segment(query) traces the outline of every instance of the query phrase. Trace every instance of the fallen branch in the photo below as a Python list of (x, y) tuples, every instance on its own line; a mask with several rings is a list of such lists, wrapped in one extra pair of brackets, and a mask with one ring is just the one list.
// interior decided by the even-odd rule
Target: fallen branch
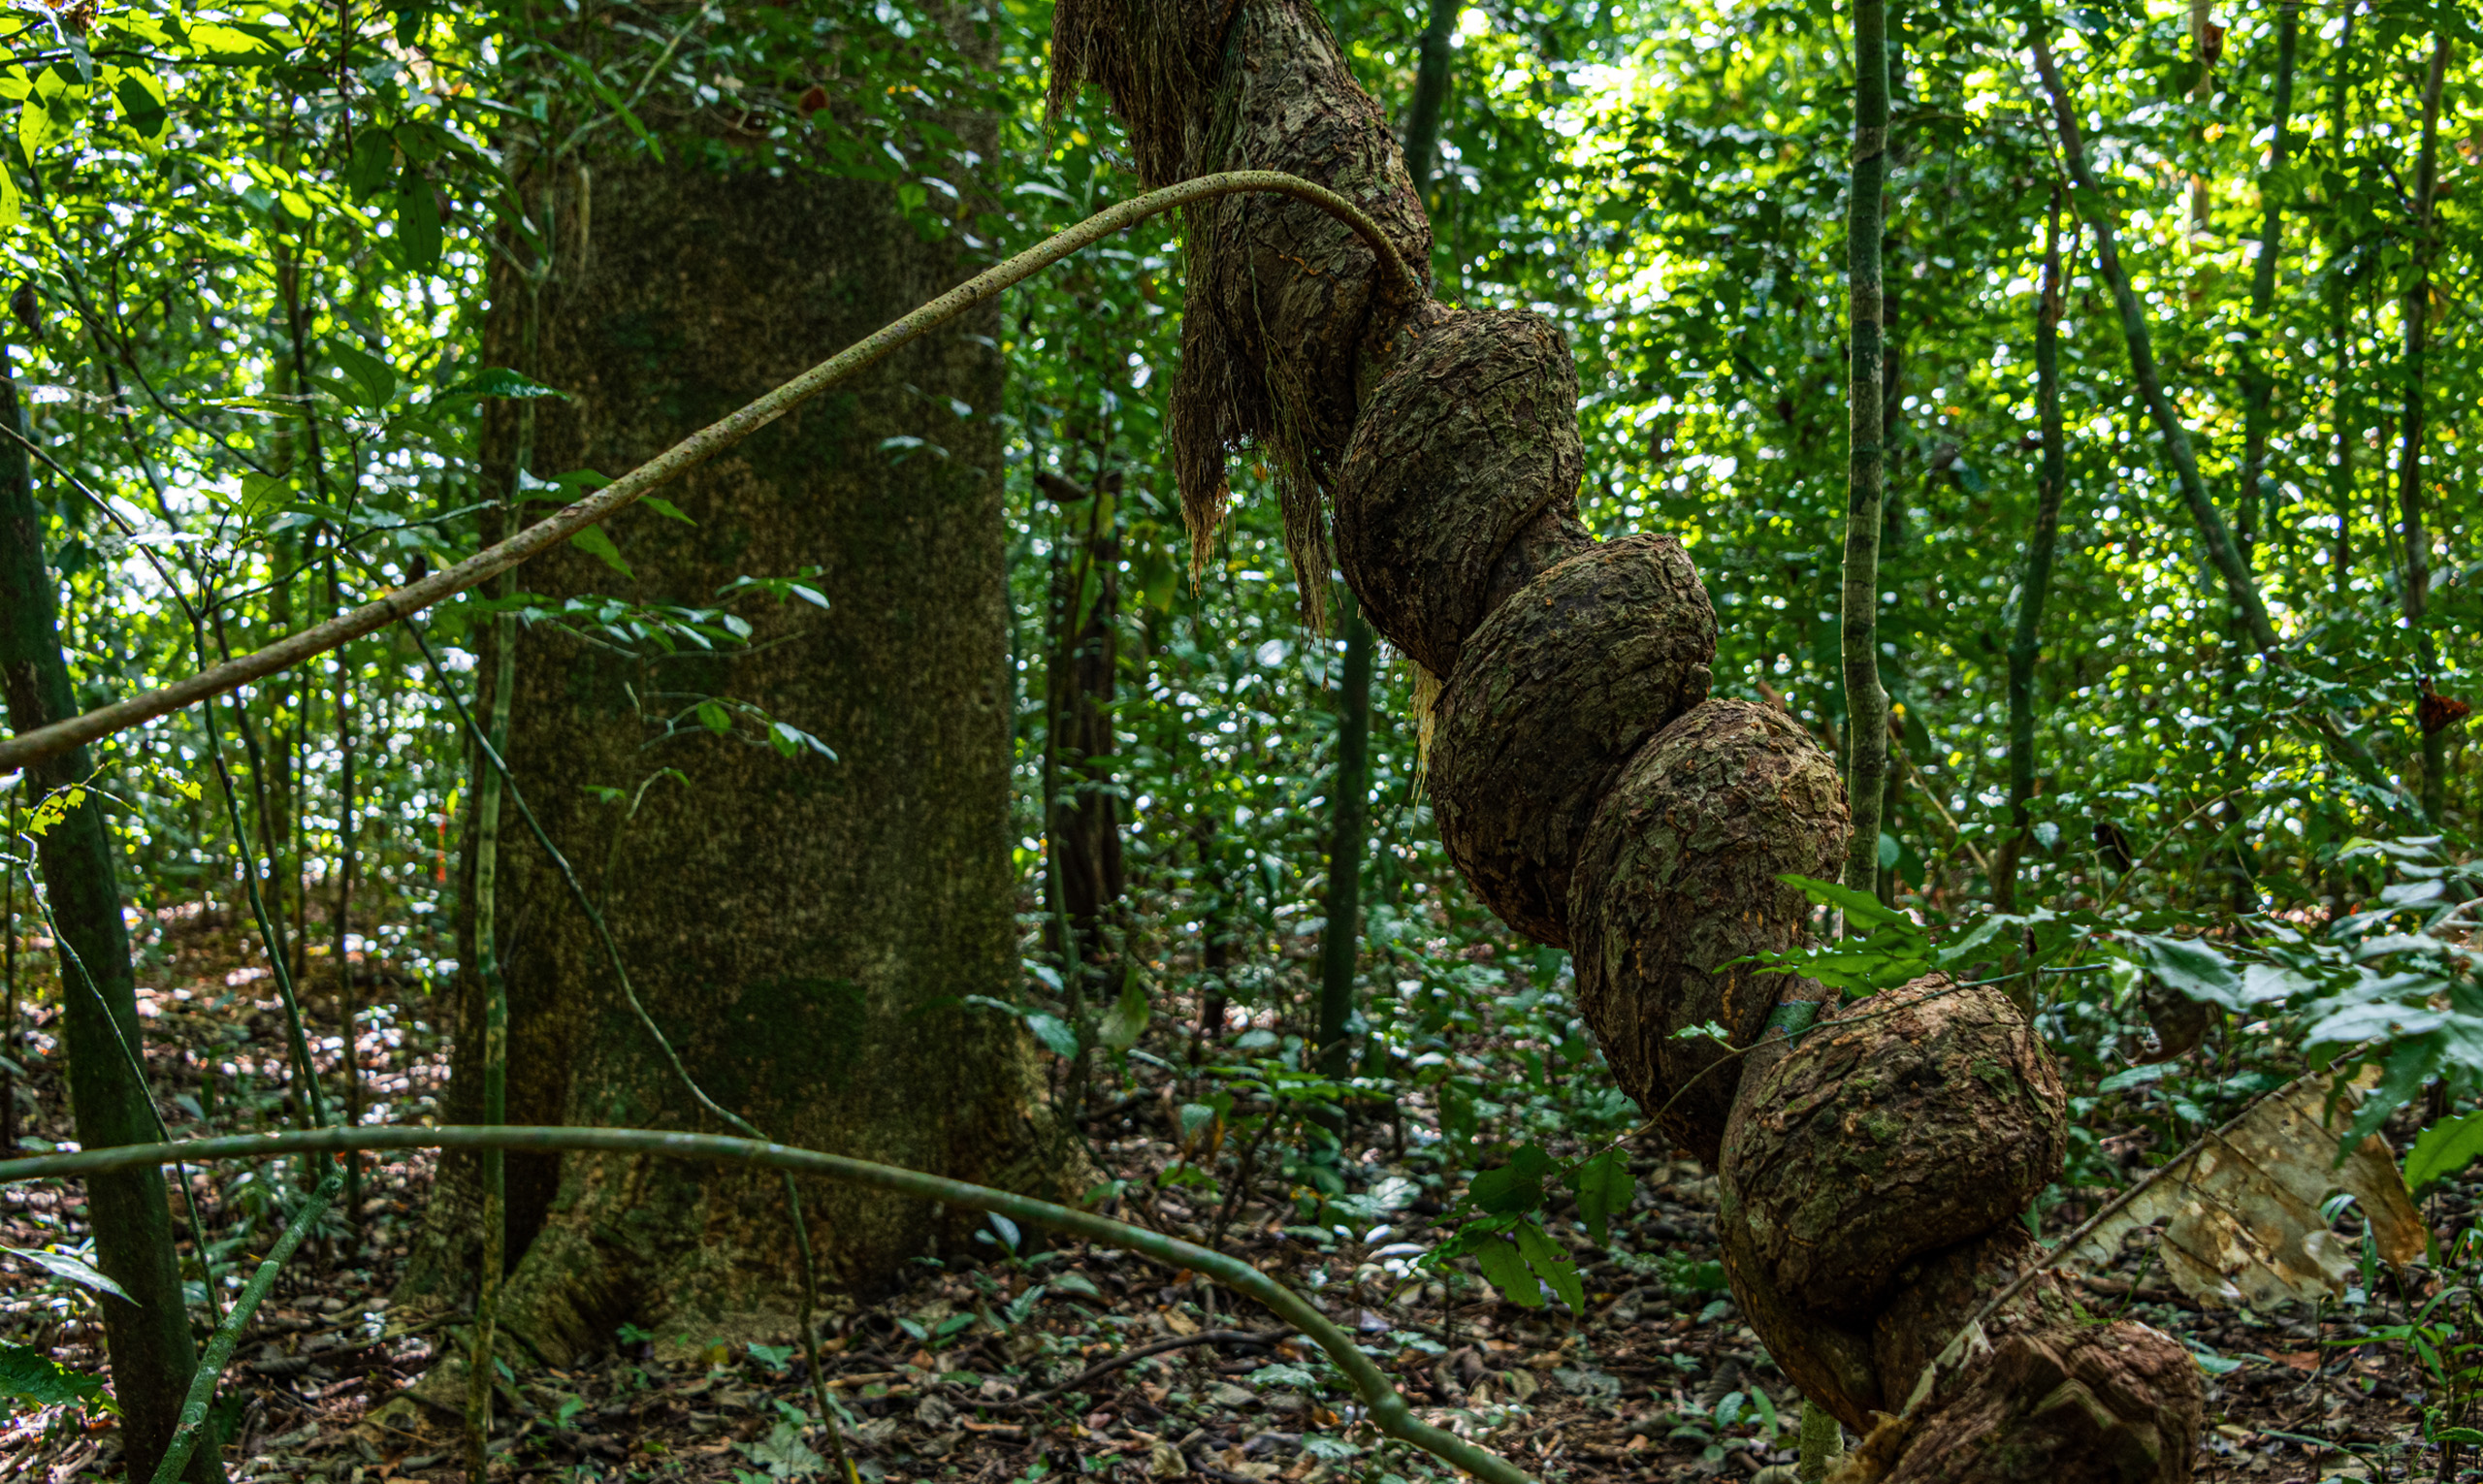
[(1290, 1332), (1280, 1328), (1264, 1332), (1214, 1330), (1165, 1339), (1123, 1351), (1091, 1367), (1070, 1380), (1033, 1395), (1000, 1403), (978, 1403), (995, 1409), (1027, 1408), (1065, 1393), (1081, 1388), (1119, 1368), (1147, 1357), (1198, 1344), (1224, 1343), (1272, 1347)]
[(1193, 1243), (1055, 1204), (902, 1168), (849, 1157), (724, 1136), (632, 1129), (509, 1126), (387, 1127), (361, 1126), (107, 1147), (0, 1162), (0, 1184), (171, 1163), (385, 1149), (483, 1148), (631, 1153), (756, 1165), (877, 1188), (895, 1194), (986, 1211), (1133, 1252), (1206, 1276), (1256, 1301), (1319, 1346), (1351, 1381), (1378, 1430), (1492, 1484), (1535, 1484), (1532, 1477), (1500, 1456), (1420, 1420), (1368, 1354), (1301, 1295), (1239, 1259)]
[(1282, 194), (1317, 207), (1346, 223), (1371, 245), (1387, 277), (1413, 300), (1427, 296), (1423, 283), (1370, 216), (1346, 199), (1313, 182), (1276, 172), (1242, 171), (1200, 177), (1125, 201), (994, 267), (684, 439), (602, 489), (476, 555), (317, 626), (174, 683), (0, 741), (0, 774), (13, 772), (272, 675), (458, 595), (607, 520), (642, 497), (697, 468), (821, 393), (1031, 275), (1147, 217), (1227, 195), (1254, 192)]

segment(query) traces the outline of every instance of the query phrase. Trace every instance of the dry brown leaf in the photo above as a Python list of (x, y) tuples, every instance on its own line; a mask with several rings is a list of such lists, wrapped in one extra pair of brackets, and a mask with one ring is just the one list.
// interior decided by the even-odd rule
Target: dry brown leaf
[(2308, 1302), (2341, 1294), (2359, 1260), (2360, 1243), (2333, 1231), (2318, 1213), (2323, 1200), (2338, 1190), (2352, 1194), (2376, 1242), (2379, 1257), (2393, 1265), (2406, 1264), (2424, 1250), (2424, 1233), (2391, 1147), (2377, 1136), (2365, 1139), (2340, 1168), (2336, 1166), (2337, 1149), (2375, 1068), (2328, 1107), (2328, 1080), (2308, 1077), (2265, 1101), (2229, 1131), (2217, 1136), (2088, 1236), (2068, 1257), (2098, 1266), (2118, 1252), (2125, 1235), (2137, 1226), (2162, 1225), (2159, 1258), (2175, 1285), (2207, 1306), (2269, 1307), (2287, 1298)]

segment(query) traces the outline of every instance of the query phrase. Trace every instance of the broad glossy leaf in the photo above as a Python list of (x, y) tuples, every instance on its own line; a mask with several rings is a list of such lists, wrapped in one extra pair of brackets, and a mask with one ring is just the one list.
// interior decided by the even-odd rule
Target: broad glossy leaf
[(81, 1259), (71, 1255), (48, 1250), (6, 1247), (0, 1249), (39, 1266), (57, 1276), (94, 1291), (111, 1295), (136, 1306), (137, 1302), (116, 1282)]
[(1074, 1058), (1079, 1052), (1079, 1039), (1075, 1031), (1057, 1016), (1046, 1012), (1033, 1011), (1024, 1013), (1023, 1018), (1029, 1029), (1046, 1048), (1064, 1059)]
[(2148, 935), (2138, 939), (2144, 964), (2169, 986), (2191, 998), (2236, 1011), (2247, 1009), (2250, 1003), (2245, 995), (2242, 979), (2223, 952), (2199, 940)]
[(611, 538), (599, 526), (588, 526), (570, 536), (569, 543), (593, 555), (625, 577), (634, 577), (632, 569), (619, 552)]
[(1519, 1146), (1505, 1165), (1473, 1177), (1467, 1198), (1478, 1208), (1490, 1213), (1503, 1215), (1538, 1210), (1543, 1203), (1545, 1178), (1555, 1168), (1552, 1160), (1541, 1148), (1532, 1144)]
[(506, 368), (490, 368), (448, 387), (441, 396), (465, 395), (520, 399), (550, 397), (566, 399), (567, 394)]
[(1635, 1192), (1635, 1181), (1628, 1169), (1625, 1151), (1617, 1145), (1593, 1157), (1564, 1177), (1575, 1192), (1580, 1218), (1598, 1243), (1607, 1242), (1611, 1216), (1628, 1210)]
[(1520, 1252), (1530, 1266), (1574, 1314), (1584, 1315), (1585, 1304), (1582, 1280), (1574, 1262), (1544, 1229), (1529, 1221), (1515, 1227), (1514, 1233)]
[(41, 1350), (0, 1340), (0, 1394), (30, 1406), (85, 1405), (104, 1396), (105, 1384), (102, 1378), (68, 1369)]
[(1507, 1301), (1526, 1307), (1542, 1307), (1541, 1285), (1515, 1242), (1504, 1236), (1493, 1235), (1485, 1238), (1473, 1247), (1472, 1254), (1483, 1275)]

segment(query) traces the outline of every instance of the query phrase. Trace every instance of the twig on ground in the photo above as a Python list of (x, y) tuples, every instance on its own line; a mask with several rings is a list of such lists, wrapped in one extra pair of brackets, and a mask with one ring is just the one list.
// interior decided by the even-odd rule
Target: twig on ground
[(1203, 1331), (1194, 1335), (1173, 1337), (1129, 1349), (1087, 1369), (1072, 1379), (1039, 1393), (1006, 1402), (978, 1403), (995, 1410), (1027, 1408), (1068, 1392), (1079, 1390), (1111, 1371), (1144, 1358), (1198, 1344), (1224, 1343), (1272, 1347), (1292, 1332), (1284, 1327), (1262, 1332), (1222, 1330)]

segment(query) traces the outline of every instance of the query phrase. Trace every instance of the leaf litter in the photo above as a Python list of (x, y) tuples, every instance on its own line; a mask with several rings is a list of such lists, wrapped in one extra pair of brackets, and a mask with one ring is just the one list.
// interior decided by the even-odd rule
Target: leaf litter
[[(1544, 1480), (1790, 1480), (1799, 1398), (1738, 1317), (1717, 1260), (1714, 1179), (1693, 1161), (1637, 1147), (1551, 1201), (1525, 1271), (1561, 1274), (1527, 1307), (1408, 1268), (1404, 1257), (1452, 1235), (1454, 1195), (1372, 1147), (1358, 1167), (1368, 1191), (1330, 1204), (1353, 1220), (1303, 1225), (1291, 1191), (1270, 1184), (1240, 1202), (1220, 1245), (1290, 1282), (1364, 1341), (1424, 1416), (1498, 1448)], [(1236, 1297), (1116, 1251), (1075, 1247), (1016, 1258), (997, 1247), (919, 1272), (901, 1293), (837, 1313), (822, 1364), (865, 1484), (1026, 1484), (1054, 1474), (1241, 1484), (1413, 1481), (1441, 1474), (1432, 1460), (1369, 1436), (1350, 1390), (1311, 1347)], [(2425, 1394), (2402, 1347), (2368, 1341), (2425, 1297), (2420, 1267), (2338, 1289), (2340, 1251), (2402, 1253), (2468, 1224), (2476, 1184), (2463, 1173), (2435, 1180), (2415, 1217), (2384, 1139), (2365, 1140), (2338, 1171), (2313, 1169), (2329, 1111), (2300, 1095), (2279, 1101), (2153, 1206), (2081, 1246), (2076, 1280), (2094, 1317), (2140, 1317), (2182, 1338), (2210, 1374), (2198, 1477), (2261, 1481), (2404, 1477), (2431, 1452), (2416, 1437)], [(424, 1206), (432, 1163), (422, 1156), (374, 1167), (366, 1185), (361, 1247), (341, 1238), (289, 1270), (242, 1348), (216, 1411), (229, 1478), (367, 1484), (463, 1477), (447, 1419), (406, 1427), (380, 1406), (421, 1375), (455, 1333), (437, 1320), (400, 1322), (386, 1304)], [(829, 1477), (807, 1379), (791, 1338), (663, 1350), (628, 1326), (594, 1365), (515, 1372), (503, 1387), (494, 1478), (744, 1483)], [(0, 1339), (55, 1366), (27, 1375), (0, 1439), (0, 1477), (111, 1479), (120, 1473), (116, 1425), (78, 1404), (76, 1377), (103, 1371), (99, 1331), (72, 1277), (13, 1264), (0, 1296)], [(253, 1001), (235, 933), (169, 953), (176, 988), (145, 988), (151, 1068), (179, 1138), (266, 1115), (203, 1103), (206, 1070), (220, 1061), (280, 1069), (284, 1047), (273, 1001)], [(445, 1048), (418, 987), (378, 965), (371, 978), (382, 1008), (361, 1048), (373, 1094), (410, 1117), (446, 1085)], [(1143, 1185), (1196, 1145), (1169, 1060), (1155, 1086), (1089, 1113), (1094, 1148), (1114, 1176)], [(55, 1185), (0, 1189), (0, 1243), (80, 1260), (84, 1210)], [(54, 1025), (29, 1034), (26, 1136), (66, 1139)], [(1212, 1220), (1167, 1190), (1121, 1213), (1192, 1240), (1209, 1240)], [(230, 1170), (194, 1174), (185, 1196), (226, 1219), (250, 1196)], [(2064, 1234), (2113, 1192), (2068, 1189), (2045, 1216), (2047, 1233)], [(2280, 1218), (2286, 1234), (2253, 1248), (2223, 1230)], [(2323, 1218), (2324, 1197), (2340, 1188), (2356, 1197), (2338, 1231)], [(2143, 1148), (2145, 1131), (2107, 1132), (2107, 1145)]]

